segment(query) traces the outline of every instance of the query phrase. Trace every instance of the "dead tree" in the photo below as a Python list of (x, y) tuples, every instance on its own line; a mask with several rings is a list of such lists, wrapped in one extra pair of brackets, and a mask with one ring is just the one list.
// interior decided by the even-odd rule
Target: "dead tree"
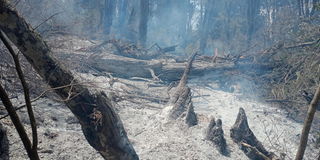
[(209, 34), (213, 25), (214, 25), (214, 19), (216, 12), (215, 14), (214, 6), (216, 2), (215, 0), (209, 0), (205, 2), (205, 9), (203, 18), (200, 25), (200, 42), (199, 47), (201, 55), (202, 53), (203, 55), (207, 46), (207, 42), (209, 37)]
[(207, 129), (206, 134), (206, 139), (214, 143), (215, 145), (218, 149), (220, 153), (227, 156), (230, 153), (228, 153), (226, 141), (224, 137), (224, 132), (222, 128), (222, 123), (221, 119), (218, 119), (216, 122), (214, 118), (212, 118)]
[(9, 142), (7, 138), (7, 135), (6, 130), (0, 122), (0, 159), (3, 160), (9, 160)]
[[(84, 86), (78, 85), (72, 85), (70, 86), (55, 90), (58, 95), (63, 99), (67, 100), (66, 105), (78, 119), (81, 125), (83, 133), (90, 145), (94, 148), (106, 159), (139, 159), (136, 153), (128, 139), (126, 132), (120, 119), (116, 113), (110, 101), (104, 93), (99, 93), (95, 94), (89, 91), (89, 89)], [(41, 77), (53, 88), (73, 84), (79, 84), (70, 71), (65, 68), (51, 55), (52, 53), (46, 44), (37, 33), (35, 33), (22, 17), (20, 17), (16, 11), (8, 7), (8, 3), (4, 0), (0, 0), (0, 27), (12, 42), (21, 52), (31, 64)]]
[(245, 110), (242, 108), (240, 108), (239, 111), (235, 124), (233, 126), (230, 131), (230, 135), (234, 142), (235, 142), (240, 146), (243, 151), (250, 159), (255, 160), (268, 160), (275, 159), (275, 155), (271, 152), (268, 152), (264, 147), (260, 141), (256, 138), (254, 134), (249, 127), (246, 114), (245, 115)]
[(4, 89), (0, 83), (0, 98), (8, 113), (18, 133), (25, 148), (30, 159), (33, 160), (39, 160), (39, 157), (37, 151), (32, 149), (32, 145), (30, 140), (23, 125), (22, 124), (18, 115), (15, 110), (15, 109), (12, 104), (7, 93)]
[(23, 88), (24, 96), (28, 114), (30, 121), (32, 132), (32, 149), (34, 153), (37, 153), (38, 139), (37, 129), (36, 122), (32, 107), (31, 102), (29, 91), (29, 88), (24, 76), (21, 65), (20, 64), (18, 55), (15, 53), (13, 49), (9, 43), (9, 40), (6, 38), (4, 33), (0, 30), (0, 38), (8, 50), (12, 57), (14, 61), (15, 67), (19, 78), (21, 82)]
[(147, 31), (148, 27), (147, 27), (149, 16), (149, 0), (140, 0), (140, 12), (139, 29), (139, 39), (140, 45), (144, 46), (145, 48), (147, 37)]
[(103, 28), (103, 32), (106, 34), (110, 34), (111, 29), (113, 22), (113, 18), (115, 11), (115, 2), (116, 4), (115, 0), (104, 0), (104, 7), (100, 8), (102, 9), (101, 14), (102, 12), (102, 23), (101, 21)]
[(300, 144), (296, 155), (295, 160), (302, 160), (303, 158), (306, 147), (307, 147), (308, 137), (312, 124), (317, 107), (319, 105), (320, 93), (320, 86), (319, 86), (309, 106), (309, 107), (306, 119), (305, 119), (300, 140)]
[(184, 72), (181, 79), (172, 96), (171, 97), (169, 103), (174, 107), (170, 110), (169, 117), (169, 118), (173, 119), (177, 119), (181, 117), (191, 118), (190, 119), (186, 119), (187, 124), (190, 126), (195, 125), (197, 124), (197, 120), (196, 115), (194, 112), (193, 106), (191, 98), (191, 89), (187, 86), (187, 82), (188, 76), (192, 67), (192, 64), (194, 60), (197, 53), (194, 53), (189, 59)]
[(185, 123), (190, 127), (196, 125), (197, 125), (198, 121), (197, 120), (197, 116), (194, 111), (194, 107), (192, 101), (191, 101), (188, 106), (186, 114)]

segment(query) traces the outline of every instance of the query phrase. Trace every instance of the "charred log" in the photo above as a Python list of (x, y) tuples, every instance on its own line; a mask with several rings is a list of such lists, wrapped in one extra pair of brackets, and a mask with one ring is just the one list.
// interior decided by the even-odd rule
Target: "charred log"
[[(101, 72), (105, 72), (112, 73), (114, 76), (126, 78), (137, 77), (149, 78), (153, 78), (148, 69), (152, 69), (157, 77), (163, 81), (179, 81), (184, 72), (185, 68), (185, 61), (177, 61), (173, 59), (156, 59), (148, 60), (138, 59), (126, 56), (118, 55), (116, 53), (112, 54), (94, 54), (89, 58), (88, 63), (93, 67)], [(228, 72), (232, 72), (236, 71), (249, 76), (253, 76), (257, 73), (262, 74), (266, 73), (271, 70), (275, 67), (265, 63), (240, 63), (236, 65), (234, 63), (234, 59), (217, 58), (216, 63), (213, 63), (204, 59), (205, 58), (199, 59), (198, 57), (194, 61), (192, 70), (190, 71), (189, 76), (202, 76), (206, 74), (214, 71), (218, 75), (224, 74)]]

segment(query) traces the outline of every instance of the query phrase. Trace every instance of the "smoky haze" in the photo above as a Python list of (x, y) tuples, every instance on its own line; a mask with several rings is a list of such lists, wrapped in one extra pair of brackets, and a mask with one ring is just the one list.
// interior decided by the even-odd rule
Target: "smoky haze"
[[(292, 1), (288, 0), (280, 1), (273, 0), (269, 1), (263, 0), (225, 0), (221, 1), (213, 0), (57, 0), (53, 1), (49, 0), (20, 0), (22, 1), (12, 2), (30, 23), (34, 27), (43, 35), (49, 35), (53, 32), (65, 32), (89, 37), (95, 39), (118, 39), (125, 40), (148, 47), (156, 43), (163, 47), (175, 45), (178, 45), (178, 51), (182, 53), (189, 53), (195, 50), (200, 50), (201, 54), (212, 55), (216, 47), (220, 53), (234, 55), (243, 51), (254, 52), (270, 46), (280, 41), (290, 40), (294, 33), (281, 33), (281, 29), (287, 29), (292, 27), (284, 23), (290, 16), (290, 23), (297, 23), (296, 1)], [(313, 7), (311, 0), (308, 8), (304, 9), (311, 11)]]

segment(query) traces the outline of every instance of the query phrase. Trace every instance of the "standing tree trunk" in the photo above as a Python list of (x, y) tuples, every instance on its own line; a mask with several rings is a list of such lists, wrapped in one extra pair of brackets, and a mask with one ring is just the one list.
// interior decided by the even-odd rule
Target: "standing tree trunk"
[(306, 119), (305, 119), (300, 140), (300, 144), (296, 155), (295, 160), (302, 160), (304, 155), (305, 150), (307, 146), (308, 138), (309, 134), (312, 124), (317, 107), (319, 105), (320, 95), (320, 84), (319, 86), (309, 106), (309, 107)]
[(247, 17), (248, 31), (247, 29), (248, 47), (249, 47), (251, 43), (252, 37), (255, 31), (256, 31), (257, 17), (259, 13), (260, 9), (260, 0), (247, 0), (247, 6), (248, 4), (247, 13)]
[(140, 32), (138, 30), (138, 25), (140, 25), (136, 22), (138, 22), (138, 16), (137, 11), (136, 13), (138, 7), (134, 4), (133, 4), (130, 9), (130, 14), (128, 19), (127, 26), (126, 36), (127, 40), (132, 41), (130, 42), (136, 43), (138, 40), (138, 34), (136, 33)]
[(23, 125), (22, 124), (18, 115), (16, 112), (16, 111), (11, 102), (7, 93), (1, 85), (0, 83), (0, 98), (8, 113), (11, 119), (11, 120), (15, 127), (26, 150), (29, 158), (32, 160), (39, 160), (39, 157), (37, 151), (32, 149), (32, 145), (30, 140)]
[(9, 160), (9, 142), (7, 137), (7, 133), (6, 130), (0, 122), (0, 159), (3, 160)]
[(207, 41), (209, 36), (210, 28), (212, 28), (214, 23), (213, 19), (214, 15), (214, 1), (216, 0), (208, 0), (206, 3), (204, 11), (204, 15), (201, 23), (200, 32), (200, 44), (199, 49), (201, 54), (203, 54), (205, 51), (207, 45)]
[(194, 53), (189, 59), (179, 83), (169, 101), (169, 105), (173, 106), (169, 113), (169, 118), (175, 120), (179, 118), (184, 118), (186, 124), (190, 127), (198, 124), (197, 116), (196, 115), (194, 111), (193, 103), (192, 102), (191, 89), (187, 86), (187, 82), (189, 74), (191, 70), (193, 62), (197, 53)]
[(298, 15), (301, 16), (303, 15), (303, 0), (297, 0), (297, 1)]
[(104, 2), (105, 8), (103, 8), (103, 12), (101, 13), (103, 13), (102, 18), (103, 16), (102, 22), (103, 30), (105, 34), (110, 34), (111, 29), (113, 22), (113, 18), (115, 10), (115, 0), (105, 0)]
[(119, 7), (118, 9), (119, 15), (118, 19), (119, 31), (122, 36), (125, 36), (126, 24), (125, 22), (127, 22), (129, 16), (128, 15), (128, 0), (120, 0), (119, 3)]
[(309, 4), (309, 0), (305, 0), (304, 5), (305, 16), (308, 17), (310, 16), (310, 11)]
[(38, 73), (51, 87), (60, 87), (62, 88), (54, 91), (63, 99), (67, 100), (66, 104), (71, 111), (79, 120), (84, 134), (89, 144), (99, 152), (105, 159), (118, 160), (137, 160), (138, 156), (129, 141), (126, 132), (120, 119), (114, 110), (109, 99), (103, 93), (93, 94), (85, 86), (77, 85), (75, 84), (79, 84), (70, 71), (66, 69), (51, 55), (52, 53), (40, 36), (32, 30), (22, 17), (20, 17), (16, 11), (8, 7), (8, 3), (4, 0), (0, 0), (0, 29), (2, 29), (7, 36), (18, 48)]
[[(19, 61), (19, 57), (17, 55), (14, 51), (12, 47), (9, 43), (9, 41), (5, 36), (5, 35), (1, 29), (0, 32), (0, 38), (8, 50), (12, 57), (14, 61), (15, 66), (17, 73), (22, 85), (24, 93), (25, 101), (27, 109), (28, 114), (30, 121), (32, 132), (32, 147), (29, 149), (26, 150), (31, 150), (32, 155), (34, 159), (39, 159), (37, 151), (38, 147), (37, 148), (38, 144), (37, 127), (35, 118), (32, 107), (29, 93), (29, 89), (28, 84), (27, 84)], [(2, 93), (5, 94), (5, 93), (6, 92)]]
[(147, 28), (149, 13), (149, 0), (140, 0), (140, 13), (139, 30), (139, 41), (140, 45), (141, 45), (145, 47), (147, 38), (147, 32), (148, 26)]

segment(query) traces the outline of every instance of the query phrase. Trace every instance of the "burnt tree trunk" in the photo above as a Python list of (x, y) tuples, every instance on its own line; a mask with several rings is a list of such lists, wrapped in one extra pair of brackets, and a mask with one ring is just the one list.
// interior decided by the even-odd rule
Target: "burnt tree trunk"
[(138, 18), (137, 9), (138, 7), (135, 5), (134, 4), (130, 10), (130, 12), (127, 24), (127, 31), (126, 36), (127, 40), (128, 40), (134, 43), (138, 41), (139, 38), (137, 33), (139, 32), (138, 29), (139, 24), (136, 22), (138, 22)]
[(304, 8), (305, 16), (308, 17), (310, 16), (309, 5), (309, 0), (305, 0), (304, 4)]
[(224, 132), (222, 128), (222, 123), (221, 119), (218, 119), (216, 122), (214, 118), (212, 118), (207, 129), (206, 135), (206, 139), (214, 143), (217, 148), (221, 154), (225, 155), (226, 157), (229, 154), (227, 148), (226, 140), (225, 140), (224, 136)]
[(247, 31), (248, 45), (249, 47), (252, 39), (252, 37), (253, 35), (256, 30), (256, 25), (258, 21), (257, 21), (260, 10), (260, 0), (247, 0), (248, 7), (247, 10), (247, 20), (248, 29)]
[(297, 3), (298, 15), (301, 16), (303, 15), (303, 0), (297, 0)]
[(29, 158), (32, 160), (39, 160), (39, 158), (36, 148), (34, 151), (32, 148), (32, 144), (23, 125), (22, 124), (17, 113), (12, 104), (7, 93), (4, 89), (0, 83), (0, 98), (8, 113), (11, 119), (11, 120), (15, 127), (26, 150)]
[(209, 37), (209, 34), (211, 29), (214, 24), (214, 6), (215, 0), (208, 0), (205, 4), (204, 9), (204, 13), (201, 24), (200, 28), (200, 44), (199, 49), (201, 54), (204, 54), (205, 50), (207, 46), (207, 41)]
[(113, 22), (113, 18), (115, 10), (115, 2), (116, 4), (115, 0), (105, 0), (104, 2), (105, 8), (103, 8), (103, 12), (101, 13), (103, 13), (102, 17), (103, 31), (105, 34), (110, 34), (111, 29)]
[(120, 119), (114, 110), (109, 99), (103, 93), (93, 94), (84, 86), (76, 85), (72, 86), (72, 84), (76, 84), (78, 83), (70, 71), (66, 69), (51, 55), (51, 51), (46, 44), (37, 33), (34, 32), (21, 16), (20, 17), (16, 11), (11, 9), (5, 0), (0, 0), (0, 29), (2, 29), (7, 36), (18, 48), (38, 73), (51, 87), (69, 86), (54, 91), (63, 99), (67, 99), (66, 104), (71, 111), (79, 120), (84, 134), (88, 142), (94, 148), (106, 159), (112, 159), (116, 160), (121, 159), (139, 159), (136, 153), (128, 139), (126, 132)]
[(9, 142), (8, 142), (6, 130), (0, 122), (0, 159), (3, 160), (9, 160)]
[(139, 40), (140, 46), (141, 44), (144, 48), (145, 47), (147, 38), (147, 30), (149, 15), (149, 0), (140, 0), (140, 13), (139, 30)]
[(119, 31), (122, 36), (126, 36), (125, 31), (127, 28), (125, 21), (126, 23), (128, 19), (128, 2), (129, 4), (128, 0), (121, 0), (117, 3), (119, 3), (119, 10), (118, 8), (119, 15), (118, 19)]
[(242, 108), (240, 108), (239, 111), (235, 124), (232, 127), (230, 131), (230, 135), (234, 142), (236, 142), (241, 148), (248, 157), (253, 160), (264, 160), (267, 158), (272, 159), (276, 156), (271, 152), (268, 152), (264, 147), (260, 141), (256, 138), (254, 134), (249, 127), (246, 114), (245, 115), (245, 110)]
[(192, 67), (192, 64), (194, 60), (197, 53), (194, 53), (190, 58), (187, 64), (181, 79), (173, 94), (170, 99), (169, 104), (170, 105), (174, 107), (170, 110), (169, 117), (170, 119), (186, 118), (185, 121), (188, 125), (188, 126), (192, 126), (197, 124), (197, 118), (195, 113), (194, 112), (193, 106), (191, 98), (191, 89), (187, 86), (187, 82), (188, 76)]
[(306, 119), (305, 119), (304, 123), (300, 140), (300, 144), (296, 155), (295, 160), (302, 160), (305, 152), (305, 150), (307, 146), (308, 138), (309, 134), (312, 124), (317, 107), (319, 105), (320, 97), (320, 84), (318, 88), (319, 89), (317, 89), (313, 98), (309, 106), (309, 107)]

